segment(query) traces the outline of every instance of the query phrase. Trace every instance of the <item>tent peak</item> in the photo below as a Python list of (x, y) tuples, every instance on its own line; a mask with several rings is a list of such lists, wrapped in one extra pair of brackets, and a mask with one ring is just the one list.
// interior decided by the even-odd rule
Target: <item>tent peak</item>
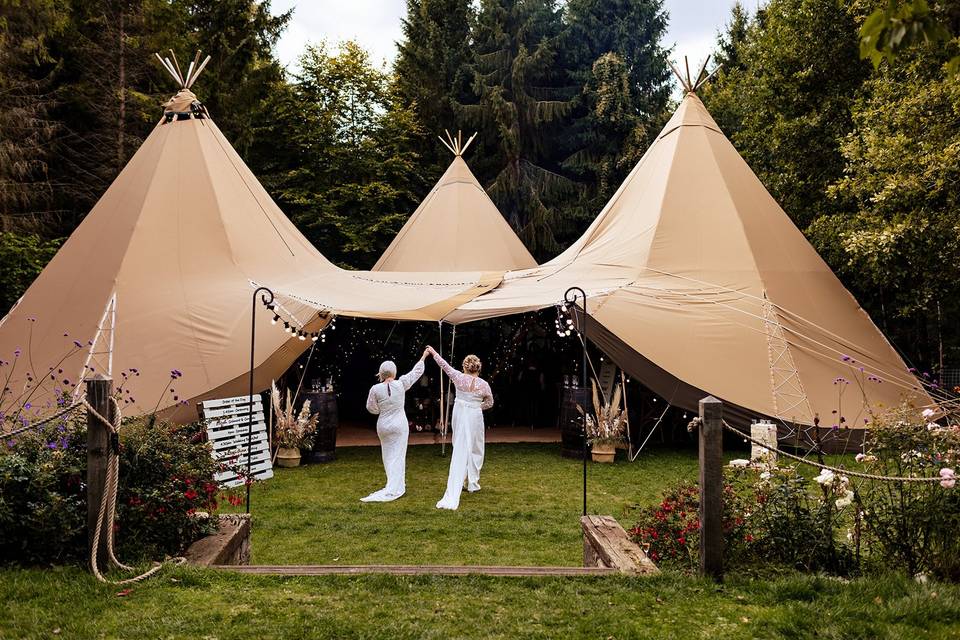
[(702, 64), (699, 71), (695, 76), (691, 76), (689, 63), (687, 57), (684, 56), (685, 75), (680, 72), (675, 65), (668, 60), (668, 64), (684, 90), (685, 94), (696, 94), (696, 91), (706, 83), (722, 66), (722, 64), (717, 65), (709, 74), (704, 75), (711, 56), (707, 55)]
[(155, 53), (156, 58), (180, 87), (176, 94), (163, 104), (165, 120), (169, 122), (175, 119), (202, 118), (207, 117), (206, 110), (191, 89), (200, 74), (211, 59), (209, 55), (200, 63), (201, 51), (197, 51), (195, 57), (190, 63), (185, 74), (183, 75), (173, 49), (168, 49), (170, 57), (161, 57), (160, 53)]
[(439, 136), (438, 137), (443, 145), (457, 157), (461, 157), (477, 135), (477, 131), (464, 143), (462, 139), (462, 131), (458, 130), (455, 138), (451, 135), (449, 131), (445, 129), (446, 140)]

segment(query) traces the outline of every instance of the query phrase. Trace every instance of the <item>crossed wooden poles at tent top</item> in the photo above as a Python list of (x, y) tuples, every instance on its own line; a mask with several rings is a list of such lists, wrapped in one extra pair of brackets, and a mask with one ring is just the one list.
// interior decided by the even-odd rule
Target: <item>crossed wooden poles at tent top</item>
[(711, 73), (704, 76), (705, 71), (711, 57), (711, 55), (707, 55), (698, 73), (694, 78), (690, 74), (690, 69), (688, 59), (684, 55), (685, 75), (682, 75), (672, 63), (668, 59), (668, 64), (675, 75), (678, 79), (685, 93), (694, 93), (719, 71), (723, 64), (718, 65)]
[(462, 156), (462, 155), (477, 136), (476, 131), (464, 144), (462, 140), (462, 132), (458, 130), (456, 138), (452, 137), (448, 130), (444, 130), (447, 139), (445, 141), (442, 136), (438, 136), (442, 144), (456, 156)]
[(168, 49), (171, 58), (161, 57), (159, 53), (155, 53), (156, 58), (160, 61), (161, 65), (169, 72), (175, 81), (179, 83), (181, 89), (190, 89), (211, 58), (210, 54), (200, 64), (201, 51), (197, 50), (194, 60), (189, 63), (187, 74), (184, 76), (181, 71), (177, 59), (172, 49)]

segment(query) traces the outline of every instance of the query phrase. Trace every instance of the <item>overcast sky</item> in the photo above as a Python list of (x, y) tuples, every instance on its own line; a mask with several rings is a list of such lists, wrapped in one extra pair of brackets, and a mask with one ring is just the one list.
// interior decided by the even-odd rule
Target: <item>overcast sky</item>
[[(405, 12), (405, 0), (272, 0), (272, 11), (279, 13), (291, 8), (295, 9), (292, 20), (278, 46), (278, 55), (282, 62), (291, 67), (308, 43), (326, 39), (332, 42), (354, 39), (371, 52), (377, 62), (392, 60), (396, 54), (396, 43), (401, 37), (400, 21)], [(669, 14), (669, 26), (665, 44), (674, 46), (673, 60), (681, 62), (684, 55), (688, 56), (691, 68), (700, 61), (711, 51), (717, 30), (723, 27), (736, 0), (665, 0), (665, 7)], [(745, 5), (752, 9), (757, 0), (746, 0)]]

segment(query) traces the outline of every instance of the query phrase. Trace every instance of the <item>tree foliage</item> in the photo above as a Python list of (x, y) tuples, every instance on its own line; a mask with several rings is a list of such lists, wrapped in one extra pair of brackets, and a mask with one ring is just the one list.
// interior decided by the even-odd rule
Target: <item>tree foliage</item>
[(407, 16), (403, 21), (403, 39), (398, 46), (398, 56), (394, 71), (398, 97), (412, 109), (425, 135), (415, 139), (415, 149), (425, 163), (430, 165), (430, 173), (439, 175), (450, 160), (437, 141), (437, 137), (445, 130), (453, 132), (465, 125), (456, 105), (468, 100), (472, 78), (470, 64), (472, 60), (471, 39), (471, 28), (476, 18), (474, 7), (470, 0), (407, 0)]
[(262, 155), (283, 158), (283, 162), (271, 167), (261, 176), (292, 220), (327, 257), (345, 266), (369, 269), (415, 207), (425, 185), (417, 155), (409, 150), (422, 131), (411, 108), (401, 103), (391, 74), (372, 65), (368, 53), (351, 41), (334, 50), (323, 44), (310, 47), (300, 59), (300, 70), (291, 86), (275, 101)]

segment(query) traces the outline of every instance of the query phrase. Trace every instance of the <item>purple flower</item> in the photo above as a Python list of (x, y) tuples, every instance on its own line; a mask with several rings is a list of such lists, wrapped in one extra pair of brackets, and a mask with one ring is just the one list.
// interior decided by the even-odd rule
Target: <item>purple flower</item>
[(15, 447), (16, 443), (16, 441), (12, 439), (11, 439), (6, 442), (8, 448), (12, 448)]
[(78, 349), (83, 347), (82, 342), (81, 344), (78, 340), (74, 340), (73, 343), (75, 346)]
[(15, 357), (19, 357), (20, 356), (22, 352), (20, 348), (18, 347), (17, 347), (14, 352)]
[(849, 362), (853, 359), (849, 356), (844, 354), (844, 355), (841, 356), (841, 360), (844, 362)]
[(29, 410), (32, 409), (32, 403), (28, 402), (26, 404), (25, 402), (24, 408), (25, 410)]

